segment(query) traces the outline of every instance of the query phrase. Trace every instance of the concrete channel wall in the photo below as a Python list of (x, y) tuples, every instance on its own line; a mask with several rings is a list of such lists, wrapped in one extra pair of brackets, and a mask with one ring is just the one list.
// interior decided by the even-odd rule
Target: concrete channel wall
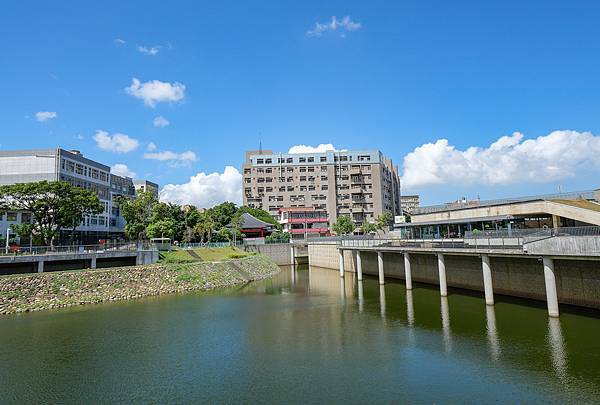
[[(537, 257), (509, 257), (491, 256), (490, 260), (494, 293), (545, 301), (546, 295), (543, 264)], [(559, 303), (600, 309), (600, 261), (577, 259), (555, 259), (555, 271), (557, 291)], [(444, 254), (448, 286), (483, 292), (482, 259), (477, 255), (460, 255)], [(436, 254), (413, 253), (410, 254), (411, 260), (412, 279), (416, 282), (439, 285), (438, 265)], [(309, 246), (310, 265), (339, 271), (339, 254), (336, 245), (315, 244)], [(384, 272), (386, 278), (404, 279), (404, 254), (383, 252)], [(377, 254), (373, 252), (361, 251), (363, 274), (378, 276)], [(344, 267), (346, 271), (356, 272), (356, 255), (354, 251), (344, 250)]]
[(247, 251), (259, 253), (269, 257), (278, 265), (282, 266), (284, 265), (301, 264), (308, 263), (308, 249), (306, 245), (286, 243), (281, 243), (277, 244), (247, 245), (243, 248)]

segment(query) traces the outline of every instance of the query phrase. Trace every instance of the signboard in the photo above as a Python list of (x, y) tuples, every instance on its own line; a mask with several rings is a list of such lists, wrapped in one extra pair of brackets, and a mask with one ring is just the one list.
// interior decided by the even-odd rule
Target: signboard
[(394, 223), (397, 224), (402, 224), (406, 222), (406, 220), (404, 216), (400, 215), (399, 216), (395, 216)]

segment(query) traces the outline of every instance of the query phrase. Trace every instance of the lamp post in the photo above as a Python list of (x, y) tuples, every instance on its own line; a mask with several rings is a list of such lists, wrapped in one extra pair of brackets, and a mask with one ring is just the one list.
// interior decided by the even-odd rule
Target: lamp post
[(8, 254), (9, 252), (9, 244), (10, 230), (10, 226), (7, 226), (6, 237), (5, 253)]

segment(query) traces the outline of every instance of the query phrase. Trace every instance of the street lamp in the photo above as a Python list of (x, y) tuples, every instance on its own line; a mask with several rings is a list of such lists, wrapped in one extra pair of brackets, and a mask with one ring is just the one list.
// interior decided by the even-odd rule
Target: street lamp
[(10, 226), (7, 226), (6, 237), (6, 242), (5, 249), (7, 255), (9, 252), (9, 244), (10, 230)]

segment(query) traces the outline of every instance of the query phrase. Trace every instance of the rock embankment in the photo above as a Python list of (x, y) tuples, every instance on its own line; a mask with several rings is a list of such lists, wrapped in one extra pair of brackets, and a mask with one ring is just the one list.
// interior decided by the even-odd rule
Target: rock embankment
[(0, 277), (0, 314), (6, 314), (97, 303), (108, 301), (126, 300), (155, 295), (190, 291), (205, 290), (236, 285), (269, 277), (278, 272), (279, 268), (273, 261), (261, 254), (245, 258), (218, 262), (204, 262), (173, 264), (158, 264), (97, 270), (85, 270)]

